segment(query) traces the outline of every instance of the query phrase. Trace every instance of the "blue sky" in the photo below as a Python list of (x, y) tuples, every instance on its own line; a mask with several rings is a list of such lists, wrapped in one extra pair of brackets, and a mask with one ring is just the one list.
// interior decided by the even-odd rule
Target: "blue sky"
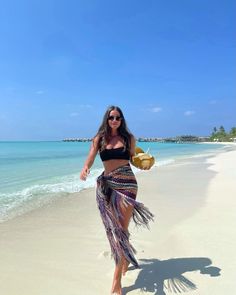
[(137, 136), (154, 136), (161, 137), (187, 134), (200, 135), (208, 135), (214, 127), (224, 126), (227, 131), (236, 124), (236, 56), (235, 52), (236, 42), (236, 1), (203, 0), (119, 1), (104, 0), (94, 1), (63, 1), (37, 1), (13, 1), (1, 3), (0, 23), (0, 140), (58, 140), (68, 137), (91, 137), (96, 133), (107, 106), (114, 104), (122, 108), (131, 131)]

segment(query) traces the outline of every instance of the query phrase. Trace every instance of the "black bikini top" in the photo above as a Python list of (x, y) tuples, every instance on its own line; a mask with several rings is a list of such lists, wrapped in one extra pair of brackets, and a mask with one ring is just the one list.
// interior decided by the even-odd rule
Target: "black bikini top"
[(100, 156), (102, 161), (105, 161), (113, 159), (121, 159), (128, 160), (130, 159), (130, 155), (127, 149), (124, 150), (124, 147), (118, 147), (120, 148), (105, 149), (100, 152)]

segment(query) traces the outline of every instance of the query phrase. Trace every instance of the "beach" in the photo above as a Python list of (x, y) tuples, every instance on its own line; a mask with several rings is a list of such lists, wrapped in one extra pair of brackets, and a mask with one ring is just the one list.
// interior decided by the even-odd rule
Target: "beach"
[[(234, 294), (236, 290), (234, 275), (236, 264), (234, 257), (234, 252), (236, 248), (236, 213), (236, 188), (235, 184), (236, 174), (236, 146), (232, 144), (229, 148), (214, 155), (210, 155), (181, 159), (167, 165), (155, 167), (150, 171), (138, 173), (137, 178), (139, 186), (138, 200), (146, 205), (155, 215), (155, 221), (150, 224), (150, 230), (143, 228), (135, 228), (132, 222), (130, 225), (131, 241), (136, 249), (141, 269), (135, 269), (131, 266), (122, 281), (123, 294), (152, 294), (161, 295), (188, 291), (188, 294), (205, 295)], [(104, 295), (109, 294), (113, 275), (114, 263), (111, 259), (109, 246), (95, 200), (95, 188), (93, 187), (54, 201), (34, 210), (0, 224), (0, 263), (1, 277), (0, 283), (1, 295)]]

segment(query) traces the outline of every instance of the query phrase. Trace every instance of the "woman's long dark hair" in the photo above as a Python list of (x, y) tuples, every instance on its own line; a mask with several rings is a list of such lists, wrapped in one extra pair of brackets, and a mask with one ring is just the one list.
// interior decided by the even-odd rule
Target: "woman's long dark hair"
[(104, 115), (102, 123), (98, 130), (98, 131), (95, 137), (99, 135), (99, 151), (100, 151), (104, 150), (106, 146), (109, 142), (111, 138), (111, 129), (108, 123), (108, 119), (111, 111), (115, 110), (119, 112), (121, 117), (121, 123), (118, 129), (117, 129), (119, 137), (120, 135), (124, 142), (124, 148), (130, 151), (130, 147), (131, 137), (132, 135), (127, 126), (122, 110), (117, 106), (109, 106)]

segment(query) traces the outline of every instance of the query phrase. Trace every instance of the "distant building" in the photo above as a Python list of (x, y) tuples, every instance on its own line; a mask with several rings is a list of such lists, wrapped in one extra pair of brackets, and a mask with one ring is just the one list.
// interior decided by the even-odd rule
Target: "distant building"
[(90, 138), (67, 138), (62, 140), (64, 142), (87, 142), (93, 140)]
[(183, 135), (181, 136), (172, 137), (166, 138), (159, 138), (157, 137), (153, 138), (141, 137), (137, 139), (137, 141), (142, 142), (170, 142), (175, 143), (192, 142), (208, 142), (210, 141), (210, 137), (208, 136), (199, 136), (187, 135)]

